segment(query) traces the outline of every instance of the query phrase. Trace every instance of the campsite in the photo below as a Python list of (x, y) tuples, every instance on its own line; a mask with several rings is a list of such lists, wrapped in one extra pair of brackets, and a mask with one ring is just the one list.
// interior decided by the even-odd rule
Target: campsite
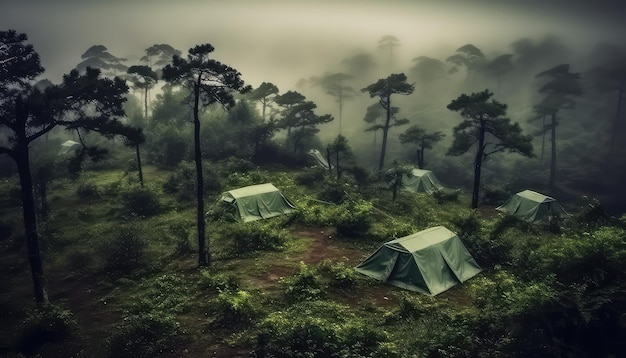
[(364, 1), (359, 7), (348, 1), (193, 2), (77, 2), (62, 0), (57, 3), (14, 3), (0, 17), (0, 69), (0, 357), (40, 358), (209, 357), (465, 358), (484, 357), (622, 357), (626, 351), (626, 123), (624, 104), (626, 50), (620, 8), (609, 11), (581, 1), (563, 11), (556, 2), (447, 2)]

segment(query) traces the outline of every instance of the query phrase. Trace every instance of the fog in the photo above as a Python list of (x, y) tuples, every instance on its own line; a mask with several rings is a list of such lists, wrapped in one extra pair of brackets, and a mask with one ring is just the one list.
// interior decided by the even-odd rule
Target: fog
[[(81, 61), (81, 55), (92, 45), (105, 45), (111, 54), (128, 59), (126, 65), (139, 64), (139, 59), (151, 45), (166, 43), (183, 52), (198, 44), (209, 43), (215, 47), (214, 58), (239, 70), (245, 82), (255, 87), (264, 82), (275, 83), (281, 92), (296, 89), (318, 105), (318, 112), (338, 116), (338, 104), (319, 87), (297, 85), (300, 81), (338, 72), (349, 72), (343, 61), (358, 54), (370, 55), (376, 64), (370, 73), (355, 76), (350, 84), (356, 91), (392, 73), (405, 72), (416, 86), (415, 94), (394, 99), (394, 105), (399, 106), (401, 116), (432, 131), (441, 130), (447, 135), (440, 148), (448, 147), (452, 139), (451, 128), (458, 123), (458, 114), (446, 110), (446, 104), (461, 94), (488, 88), (495, 93), (495, 97), (509, 105), (509, 116), (520, 123), (527, 133), (536, 134), (537, 126), (527, 122), (538, 99), (536, 73), (567, 62), (576, 74), (597, 66), (608, 53), (607, 44), (624, 48), (626, 6), (620, 1), (553, 0), (549, 1), (519, 0), (411, 1), (407, 0), (373, 1), (364, 0), (310, 1), (306, 0), (236, 1), (120, 1), (35, 1), (15, 2), (4, 6), (0, 19), (3, 28), (25, 33), (41, 56), (42, 64), (47, 70), (42, 77), (57, 82)], [(616, 105), (597, 93), (580, 98), (581, 108), (567, 115), (573, 118), (568, 125), (559, 127), (560, 152), (572, 148), (589, 153), (603, 153), (610, 130), (611, 109)], [(485, 76), (470, 78), (468, 70), (445, 75), (443, 79), (419, 83), (415, 74), (415, 57), (426, 56), (450, 65), (445, 60), (465, 44), (472, 44), (481, 50), (487, 60), (511, 53), (514, 70), (503, 79)], [(377, 100), (363, 94), (343, 105), (342, 130), (361, 157), (376, 161), (380, 145), (372, 145), (373, 133), (362, 131), (368, 126), (363, 120), (366, 108)], [(472, 157), (457, 159), (445, 157), (445, 148), (431, 153), (441, 171), (454, 172), (456, 166), (465, 166)], [(392, 129), (387, 161), (409, 159), (408, 149), (399, 145), (397, 139), (400, 130)], [(319, 135), (322, 143), (329, 143), (339, 132), (338, 120), (323, 126)], [(399, 45), (393, 48), (393, 54), (379, 47), (379, 40), (388, 34), (397, 38)], [(577, 154), (560, 157), (565, 166), (575, 167), (580, 159)], [(471, 182), (470, 169), (465, 172), (457, 172), (456, 182)], [(497, 163), (487, 167), (499, 168)]]
[(595, 2), (577, 1), (398, 1), (168, 1), (40, 1), (26, 0), (5, 5), (0, 17), (1, 26), (26, 33), (41, 56), (43, 65), (47, 70), (46, 76), (54, 82), (80, 62), (80, 55), (93, 44), (102, 44), (114, 55), (134, 59), (141, 56), (145, 48), (156, 43), (167, 43), (183, 51), (199, 43), (210, 43), (216, 48), (215, 57), (239, 70), (247, 82), (255, 86), (264, 81), (272, 81), (282, 90), (292, 85), (300, 78), (318, 74), (335, 67), (349, 54), (358, 50), (376, 53), (379, 37), (390, 34), (397, 37), (401, 44), (395, 51), (396, 69), (405, 68), (412, 58), (423, 55), (445, 58), (461, 45), (472, 42), (486, 54), (509, 51), (509, 44), (520, 37), (536, 38), (547, 35), (553, 35), (582, 49), (596, 42), (618, 39), (621, 34), (618, 2)]

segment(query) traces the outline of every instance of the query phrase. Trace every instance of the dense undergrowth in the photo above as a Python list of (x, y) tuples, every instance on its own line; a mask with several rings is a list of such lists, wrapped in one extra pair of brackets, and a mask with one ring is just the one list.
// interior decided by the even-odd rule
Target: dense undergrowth
[[(401, 192), (394, 202), (390, 190), (349, 177), (337, 182), (324, 171), (309, 169), (261, 168), (244, 161), (231, 159), (207, 164), (208, 241), (213, 260), (211, 268), (197, 269), (192, 176), (189, 163), (182, 162), (170, 169), (144, 168), (146, 187), (140, 188), (133, 173), (94, 168), (75, 178), (53, 180), (49, 189), (50, 214), (39, 223), (52, 304), (41, 312), (31, 304), (15, 179), (4, 180), (0, 185), (2, 202), (0, 224), (2, 264), (2, 344), (23, 355), (131, 357), (233, 355), (250, 355), (256, 357), (398, 357), (607, 356), (625, 351), (626, 285), (622, 274), (626, 259), (626, 222), (603, 215), (599, 206), (585, 206), (575, 216), (550, 227), (533, 225), (511, 218), (468, 210), (469, 199), (464, 193), (438, 196)], [(440, 224), (456, 231), (484, 270), (479, 276), (436, 297), (399, 290), (357, 274), (352, 268), (385, 241)], [(271, 181), (299, 207), (295, 214), (247, 224), (238, 223), (209, 204), (217, 201), (221, 190)], [(312, 239), (297, 233), (306, 229), (331, 232), (330, 243), (353, 254), (349, 258), (337, 256), (306, 263), (302, 260), (311, 249)], [(271, 280), (265, 276), (274, 272), (278, 277)]]

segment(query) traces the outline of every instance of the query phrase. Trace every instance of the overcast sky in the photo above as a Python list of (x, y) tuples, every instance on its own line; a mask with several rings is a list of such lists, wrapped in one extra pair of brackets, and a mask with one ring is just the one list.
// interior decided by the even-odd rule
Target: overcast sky
[(337, 0), (333, 1), (315, 0), (214, 0), (196, 1), (134, 0), (54, 0), (0, 0), (2, 4), (0, 15), (1, 28), (25, 32), (41, 56), (43, 65), (47, 70), (46, 77), (56, 83), (80, 61), (80, 55), (90, 46), (98, 44), (106, 46), (113, 55), (133, 59), (142, 56), (146, 48), (155, 43), (167, 43), (183, 51), (197, 44), (210, 43), (216, 48), (214, 57), (238, 69), (246, 82), (256, 86), (263, 80), (292, 85), (298, 79), (324, 71), (337, 64), (349, 54), (359, 50), (374, 52), (382, 35), (395, 35), (403, 45), (397, 49), (397, 61), (409, 63), (412, 58), (423, 55), (444, 59), (457, 48), (467, 43), (473, 43), (486, 53), (506, 51), (510, 43), (522, 37), (538, 38), (545, 35), (554, 35), (575, 46), (588, 47), (595, 42), (620, 41), (625, 32), (626, 14), (621, 1), (599, 0), (497, 0)]

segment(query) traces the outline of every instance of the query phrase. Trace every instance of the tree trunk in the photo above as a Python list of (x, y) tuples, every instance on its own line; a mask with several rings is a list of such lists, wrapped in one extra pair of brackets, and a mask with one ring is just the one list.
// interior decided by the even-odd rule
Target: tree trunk
[(136, 153), (138, 169), (138, 173), (141, 187), (143, 188), (144, 187), (144, 183), (142, 170), (142, 166), (140, 154), (140, 149), (139, 144), (136, 144)]
[(339, 163), (339, 151), (340, 150), (336, 149), (335, 157), (336, 161), (336, 170), (337, 178), (339, 181), (341, 174)]
[(144, 94), (144, 118), (147, 122), (148, 114), (148, 87), (146, 86)]
[(546, 132), (545, 129), (545, 114), (542, 118), (542, 126), (543, 132), (542, 137), (541, 152), (540, 157), (540, 161), (542, 164), (544, 159), (545, 145)]
[(48, 304), (48, 298), (43, 267), (39, 245), (38, 241), (39, 239), (37, 227), (36, 210), (33, 192), (33, 184), (30, 170), (28, 145), (25, 139), (20, 138), (16, 147), (16, 155), (15, 159), (19, 175), (23, 210), (23, 216), (28, 255), (33, 280), (35, 299), (38, 304)]
[(483, 122), (479, 129), (479, 138), (478, 147), (475, 159), (475, 168), (473, 188), (472, 199), (472, 208), (474, 209), (478, 208), (479, 196), (480, 183), (481, 169), (484, 153), (484, 147), (485, 127)]
[(551, 161), (550, 166), (549, 187), (552, 192), (555, 186), (556, 168), (557, 155), (556, 148), (556, 112), (553, 112), (551, 118)]
[(199, 266), (208, 266), (210, 262), (210, 252), (206, 246), (205, 233), (204, 208), (204, 200), (202, 160), (200, 141), (199, 103), (201, 77), (201, 73), (194, 87), (194, 106), (193, 110), (194, 120), (194, 142), (195, 150), (196, 178), (197, 214), (198, 247), (199, 261)]
[(383, 128), (383, 135), (382, 142), (380, 159), (379, 164), (379, 171), (383, 169), (384, 167), (385, 153), (386, 151), (387, 137), (390, 124), (391, 116), (391, 106), (390, 95), (387, 96), (386, 109), (387, 112), (386, 117), (386, 122), (384, 127)]
[(327, 146), (326, 154), (327, 160), (328, 165), (329, 175), (332, 175), (332, 169), (331, 160), (330, 147)]

